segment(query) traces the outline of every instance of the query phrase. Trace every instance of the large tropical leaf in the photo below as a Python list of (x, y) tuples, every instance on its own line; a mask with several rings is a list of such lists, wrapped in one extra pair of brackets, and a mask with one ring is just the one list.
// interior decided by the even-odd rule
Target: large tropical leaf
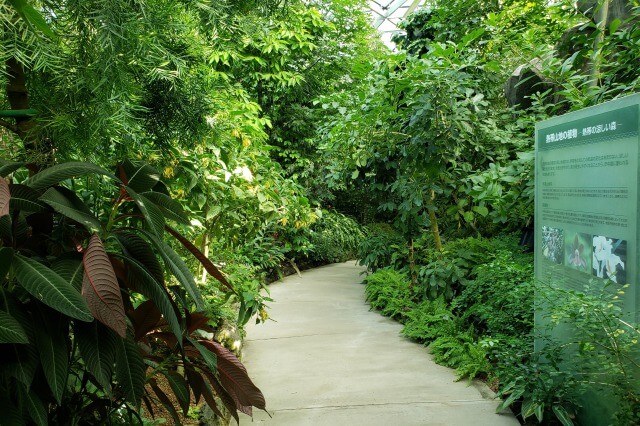
[(160, 237), (162, 237), (164, 230), (164, 217), (158, 207), (144, 196), (137, 193), (127, 186), (126, 190), (133, 199), (145, 219), (145, 222), (152, 233)]
[(127, 401), (136, 407), (140, 406), (141, 401), (144, 391), (144, 386), (146, 378), (144, 362), (137, 345), (130, 336), (123, 338), (116, 338), (117, 351), (116, 352), (116, 379), (122, 390)]
[(167, 322), (171, 330), (175, 335), (178, 342), (182, 343), (182, 327), (180, 322), (176, 313), (176, 307), (172, 301), (164, 286), (155, 280), (149, 273), (147, 269), (135, 259), (123, 256), (130, 275), (135, 276), (139, 287), (139, 291), (145, 296), (154, 302), (156, 306), (160, 311)]
[[(9, 344), (3, 345), (3, 361), (0, 365), (0, 374), (10, 377), (14, 377), (28, 388), (30, 388), (37, 370), (38, 364), (38, 353), (34, 344)], [(9, 296), (6, 301), (9, 309), (8, 313), (22, 326), (30, 342), (35, 342), (35, 337), (32, 324), (33, 320), (31, 313), (27, 311), (22, 303), (14, 300)]]
[(27, 335), (20, 323), (7, 312), (0, 310), (0, 343), (29, 343)]
[(5, 177), (12, 173), (16, 170), (24, 166), (25, 164), (26, 163), (22, 162), (0, 161), (0, 177)]
[(116, 340), (118, 337), (109, 329), (97, 321), (90, 323), (82, 323), (78, 322), (74, 324), (74, 336), (83, 359), (89, 372), (95, 377), (98, 382), (107, 392), (111, 393), (111, 385), (117, 347)]
[(39, 310), (39, 315), (35, 315), (36, 326), (34, 327), (35, 335), (35, 342), (40, 356), (40, 360), (43, 371), (53, 395), (60, 405), (67, 381), (69, 364), (68, 361), (68, 352), (66, 339), (68, 334), (68, 320), (57, 312), (54, 314), (48, 312), (44, 307)]
[(24, 288), (34, 297), (50, 307), (71, 317), (83, 321), (92, 321), (93, 317), (87, 304), (79, 293), (66, 281), (52, 270), (48, 268), (44, 265), (34, 260), (23, 256), (19, 254), (15, 254), (13, 258), (12, 265), (14, 273), (20, 285)]
[(253, 406), (260, 409), (265, 410), (266, 404), (263, 394), (250, 379), (244, 366), (233, 353), (217, 342), (206, 340), (201, 340), (200, 343), (212, 352), (216, 354), (217, 366), (217, 370), (223, 385), (234, 399), (238, 408)]
[(72, 285), (76, 290), (81, 291), (82, 284), (84, 276), (84, 267), (81, 254), (77, 252), (67, 252), (57, 257), (51, 266), (51, 269)]
[[(202, 370), (203, 374), (208, 378), (211, 385), (213, 389), (224, 405), (229, 413), (233, 416), (238, 425), (239, 423), (238, 410), (237, 403), (227, 390), (223, 387), (214, 373), (210, 371), (206, 370)], [(248, 415), (252, 415), (249, 412)]]
[(82, 287), (82, 293), (94, 317), (99, 321), (112, 329), (122, 337), (126, 336), (126, 319), (120, 286), (110, 260), (98, 235), (94, 234), (91, 238), (83, 257), (84, 271), (85, 272)]
[(48, 426), (48, 415), (46, 407), (42, 401), (35, 392), (31, 391), (27, 391), (21, 388), (22, 398), (25, 405), (26, 410), (31, 418), (37, 426)]
[(204, 302), (195, 282), (192, 272), (179, 255), (168, 245), (154, 235), (144, 231), (140, 231), (146, 235), (162, 257), (167, 267), (173, 274), (184, 288), (189, 294), (195, 303), (198, 310), (204, 310)]
[(40, 194), (39, 192), (25, 185), (15, 184), (10, 185), (11, 196), (10, 205), (11, 210), (20, 210), (28, 212), (42, 212), (47, 210), (48, 208), (44, 203), (39, 200)]
[[(39, 199), (52, 207), (55, 211), (83, 225), (91, 232), (99, 232), (102, 228), (100, 222), (78, 198), (72, 193), (75, 199), (69, 198), (59, 190), (55, 188), (49, 188)], [(80, 206), (84, 206), (86, 208), (81, 208)]]
[(170, 371), (162, 371), (163, 375), (166, 377), (173, 392), (177, 399), (179, 404), (183, 411), (183, 413), (186, 417), (190, 404), (190, 391), (186, 381), (181, 375), (176, 372)]
[(156, 396), (161, 403), (166, 409), (172, 417), (176, 425), (181, 424), (181, 421), (176, 410), (171, 400), (160, 387), (159, 387), (155, 378), (149, 379), (149, 384), (156, 395)]
[(150, 190), (157, 184), (160, 179), (160, 173), (154, 168), (148, 164), (129, 160), (126, 160), (118, 167), (121, 180), (130, 188), (137, 192), (145, 192)]
[(57, 184), (66, 179), (92, 174), (108, 176), (113, 176), (110, 172), (96, 165), (83, 162), (68, 162), (52, 166), (41, 171), (30, 178), (24, 184), (34, 189), (43, 189)]
[(139, 262), (158, 283), (164, 285), (164, 273), (163, 268), (155, 254), (151, 245), (141, 237), (133, 233), (117, 233), (116, 236), (118, 240), (123, 247), (127, 255)]
[(134, 328), (134, 339), (136, 341), (145, 336), (151, 331), (157, 328), (160, 322), (162, 316), (160, 311), (158, 309), (153, 300), (147, 300), (139, 305), (133, 312), (129, 312), (129, 316)]
[(13, 249), (8, 247), (0, 247), (0, 284), (4, 280), (10, 268), (13, 255)]
[(0, 217), (4, 216), (9, 215), (10, 211), (9, 205), (11, 196), (8, 182), (4, 178), (0, 177)]
[(166, 219), (172, 220), (187, 225), (191, 225), (186, 213), (180, 204), (169, 196), (159, 192), (148, 191), (142, 194), (144, 196), (159, 208)]
[(226, 287), (230, 292), (235, 292), (234, 288), (231, 286), (223, 275), (207, 257), (185, 237), (169, 226), (165, 226), (168, 232), (181, 242), (184, 247), (192, 253), (197, 260), (201, 263), (208, 273), (214, 277)]

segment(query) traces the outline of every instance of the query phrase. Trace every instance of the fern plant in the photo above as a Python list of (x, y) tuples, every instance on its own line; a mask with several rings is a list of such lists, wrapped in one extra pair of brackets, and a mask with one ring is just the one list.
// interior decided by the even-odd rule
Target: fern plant
[[(118, 165), (116, 175), (93, 164), (74, 162), (55, 165), (26, 178), (25, 164), (17, 162), (0, 162), (0, 343), (3, 355), (0, 361), (0, 406), (8, 424), (66, 424), (70, 422), (143, 424), (139, 412), (142, 402), (153, 415), (154, 403), (163, 404), (179, 424), (177, 409), (186, 414), (192, 401), (205, 400), (214, 411), (221, 413), (215, 395), (238, 421), (238, 411), (250, 414), (252, 406), (265, 409), (264, 396), (250, 380), (244, 367), (233, 354), (218, 343), (206, 338), (209, 319), (200, 312), (204, 307), (203, 298), (186, 263), (165, 240), (165, 231), (184, 246), (229, 293), (235, 292), (221, 273), (189, 240), (167, 222), (180, 226), (190, 223), (180, 205), (172, 199), (158, 172), (146, 164), (126, 161)], [(166, 377), (179, 407), (175, 406), (157, 382), (158, 375)], [(94, 184), (85, 186), (82, 179), (88, 179)]]

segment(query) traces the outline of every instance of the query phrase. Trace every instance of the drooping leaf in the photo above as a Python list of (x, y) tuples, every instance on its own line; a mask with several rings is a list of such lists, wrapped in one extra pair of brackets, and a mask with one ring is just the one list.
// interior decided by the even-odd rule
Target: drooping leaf
[(115, 358), (117, 349), (116, 342), (117, 336), (108, 328), (95, 320), (91, 323), (82, 323), (78, 322), (74, 324), (74, 335), (81, 355), (89, 371), (103, 387), (108, 393), (111, 393), (111, 379), (114, 368)]
[(122, 297), (118, 281), (108, 256), (99, 237), (95, 233), (91, 238), (83, 257), (84, 271), (84, 277), (82, 287), (82, 293), (94, 317), (123, 337), (126, 335), (126, 319)]
[(223, 385), (234, 399), (238, 408), (252, 406), (263, 410), (267, 407), (263, 394), (250, 379), (244, 366), (233, 353), (217, 342), (205, 340), (201, 340), (200, 343), (216, 354), (217, 366), (217, 370)]
[(3, 240), (11, 241), (12, 239), (12, 225), (11, 218), (8, 216), (4, 216), (0, 217), (0, 240), (5, 239)]
[(90, 174), (95, 174), (113, 177), (111, 173), (103, 168), (90, 163), (80, 162), (67, 162), (52, 166), (41, 171), (30, 178), (24, 184), (34, 189), (43, 189), (57, 184), (64, 180), (75, 177), (84, 176)]
[(186, 380), (179, 374), (175, 372), (169, 371), (161, 371), (166, 378), (183, 411), (183, 414), (186, 415), (189, 409), (190, 401), (190, 392)]
[(5, 177), (12, 173), (18, 169), (24, 166), (25, 164), (26, 163), (22, 162), (0, 161), (0, 177)]
[(151, 232), (157, 236), (162, 237), (164, 230), (164, 217), (159, 208), (144, 196), (137, 193), (127, 186), (127, 191), (134, 201), (145, 219), (145, 222)]
[(147, 300), (138, 306), (129, 316), (134, 327), (134, 339), (138, 340), (146, 335), (150, 331), (158, 327), (159, 322), (161, 318), (161, 313), (156, 306), (153, 300)]
[(58, 313), (54, 314), (50, 313), (43, 307), (35, 317), (36, 325), (34, 328), (35, 334), (35, 343), (40, 356), (40, 360), (43, 371), (53, 395), (58, 403), (61, 404), (64, 390), (66, 385), (68, 373), (68, 352), (66, 340), (68, 333), (68, 321)]
[(154, 235), (143, 231), (142, 232), (146, 235), (162, 257), (167, 267), (173, 274), (180, 283), (189, 294), (195, 303), (198, 310), (204, 310), (204, 302), (195, 282), (192, 272), (178, 254), (168, 245)]
[(565, 408), (561, 405), (557, 404), (553, 404), (552, 409), (557, 418), (563, 425), (564, 426), (573, 426), (574, 424), (569, 414)]
[(190, 389), (193, 394), (194, 398), (194, 403), (196, 406), (199, 402), (203, 392), (204, 380), (200, 374), (192, 366), (187, 363), (184, 369)]
[(27, 335), (25, 331), (17, 320), (8, 313), (4, 311), (0, 310), (0, 343), (29, 343)]
[(236, 292), (233, 288), (222, 274), (206, 256), (186, 238), (170, 227), (166, 226), (167, 231), (173, 236), (180, 241), (185, 248), (191, 252), (207, 271), (210, 274), (225, 286), (230, 292)]
[(234, 399), (228, 391), (221, 384), (216, 376), (213, 372), (207, 370), (203, 370), (203, 374), (208, 378), (210, 384), (217, 395), (223, 403), (227, 410), (234, 418), (239, 425), (239, 420), (237, 404)]
[(81, 321), (92, 321), (93, 317), (86, 303), (82, 297), (72, 286), (72, 285), (46, 266), (32, 259), (23, 256), (19, 254), (15, 254), (13, 258), (12, 265), (14, 273), (20, 285), (28, 291), (33, 296), (45, 304), (56, 310)]
[(217, 358), (214, 352), (213, 352), (201, 344), (197, 340), (189, 339), (190, 343), (196, 348), (198, 352), (205, 362), (208, 368), (214, 373), (217, 369)]
[(0, 413), (2, 413), (2, 420), (3, 424), (14, 426), (21, 426), (26, 424), (23, 415), (23, 407), (17, 405), (12, 401), (9, 400), (8, 396), (5, 398), (0, 398)]
[(0, 247), (0, 285), (8, 273), (10, 268), (13, 255), (13, 249), (9, 247)]
[(100, 221), (96, 218), (78, 197), (72, 191), (65, 191), (66, 194), (62, 191), (55, 188), (49, 188), (39, 199), (52, 207), (55, 211), (85, 226), (90, 232), (99, 232), (102, 228)]
[(42, 212), (47, 210), (48, 208), (44, 203), (39, 200), (40, 194), (39, 192), (25, 185), (17, 184), (12, 184), (10, 187), (11, 195), (10, 206), (11, 210), (20, 210), (28, 212)]
[(149, 379), (149, 383), (152, 389), (161, 403), (167, 410), (172, 417), (176, 425), (181, 424), (181, 422), (177, 412), (171, 401), (161, 388), (159, 387), (155, 378)]
[(49, 26), (41, 13), (37, 10), (25, 0), (8, 0), (9, 2), (24, 21), (30, 26), (40, 31), (50, 38), (55, 40), (56, 36)]
[(130, 188), (139, 193), (151, 190), (160, 180), (160, 173), (154, 168), (148, 164), (129, 160), (125, 160), (119, 167), (119, 172), (121, 180)]
[(166, 289), (163, 285), (156, 281), (146, 268), (135, 259), (123, 256), (128, 271), (130, 276), (135, 276), (139, 291), (145, 296), (153, 301), (162, 314), (164, 318), (168, 323), (171, 330), (175, 335), (178, 342), (182, 343), (182, 327), (178, 317), (177, 308), (170, 297)]
[(162, 266), (155, 255), (151, 246), (148, 242), (139, 236), (133, 233), (118, 233), (116, 236), (128, 255), (144, 266), (144, 267), (159, 284), (164, 284), (164, 272)]
[[(3, 349), (3, 363), (0, 364), (0, 372), (7, 376), (16, 378), (20, 382), (27, 388), (31, 387), (38, 365), (38, 353), (34, 344), (31, 343), (27, 344), (7, 344)], [(34, 331), (32, 326), (33, 320), (31, 313), (27, 311), (21, 302), (15, 301), (9, 297), (7, 301), (9, 309), (8, 313), (21, 325), (27, 336), (29, 342), (34, 342), (35, 338)]]
[(72, 285), (76, 290), (81, 291), (82, 284), (84, 276), (84, 267), (81, 254), (77, 252), (69, 252), (58, 256), (52, 264), (51, 269)]
[(48, 426), (48, 417), (46, 408), (44, 404), (35, 392), (22, 389), (22, 399), (24, 402), (27, 410), (26, 411), (37, 426)]
[(172, 220), (186, 225), (190, 225), (190, 222), (184, 210), (180, 204), (169, 196), (159, 192), (148, 191), (141, 194), (156, 205), (160, 210), (166, 219)]
[(116, 366), (115, 370), (117, 382), (121, 386), (126, 399), (129, 403), (139, 408), (144, 391), (145, 377), (145, 367), (144, 362), (137, 345), (130, 336), (123, 338), (116, 338)]
[(4, 216), (9, 215), (10, 211), (9, 205), (11, 196), (8, 182), (2, 177), (0, 177), (0, 217)]

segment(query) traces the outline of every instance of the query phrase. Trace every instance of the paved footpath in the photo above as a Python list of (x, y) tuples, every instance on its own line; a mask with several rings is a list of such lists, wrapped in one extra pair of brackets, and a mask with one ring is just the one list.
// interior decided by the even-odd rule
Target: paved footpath
[[(400, 336), (401, 325), (370, 310), (365, 301), (361, 272), (363, 268), (348, 262), (304, 271), (302, 277), (292, 276), (270, 286), (271, 297), (276, 300), (270, 304), (270, 314), (274, 321), (248, 327), (243, 360), (253, 380), (264, 393), (272, 419), (265, 413), (255, 409), (253, 423), (283, 426), (391, 426), (432, 425), (515, 426), (520, 424), (511, 414), (494, 414), (498, 403), (484, 385), (477, 383), (469, 385), (468, 381), (455, 382), (455, 371), (435, 364), (426, 348)], [(250, 424), (251, 420), (243, 415), (242, 424)]]

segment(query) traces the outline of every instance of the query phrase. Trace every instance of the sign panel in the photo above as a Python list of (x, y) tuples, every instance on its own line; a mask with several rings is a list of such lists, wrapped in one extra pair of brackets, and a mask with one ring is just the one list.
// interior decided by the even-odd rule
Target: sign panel
[[(536, 181), (535, 218), (536, 237), (535, 268), (536, 279), (564, 289), (582, 291), (596, 280), (610, 280), (615, 288), (628, 284), (624, 297), (625, 310), (630, 312), (636, 322), (640, 319), (638, 250), (640, 239), (638, 221), (639, 202), (638, 191), (640, 176), (640, 94), (628, 97), (550, 119), (536, 124), (536, 153), (535, 176)], [(600, 424), (607, 411), (601, 406), (585, 417), (593, 419), (584, 424)], [(536, 325), (540, 328), (545, 323), (544, 307), (536, 306)], [(599, 402), (585, 400), (583, 406), (588, 411), (604, 402), (601, 397)], [(562, 336), (566, 331), (557, 329), (553, 337), (570, 340), (572, 336)], [(540, 340), (536, 340), (537, 350), (544, 343)]]

